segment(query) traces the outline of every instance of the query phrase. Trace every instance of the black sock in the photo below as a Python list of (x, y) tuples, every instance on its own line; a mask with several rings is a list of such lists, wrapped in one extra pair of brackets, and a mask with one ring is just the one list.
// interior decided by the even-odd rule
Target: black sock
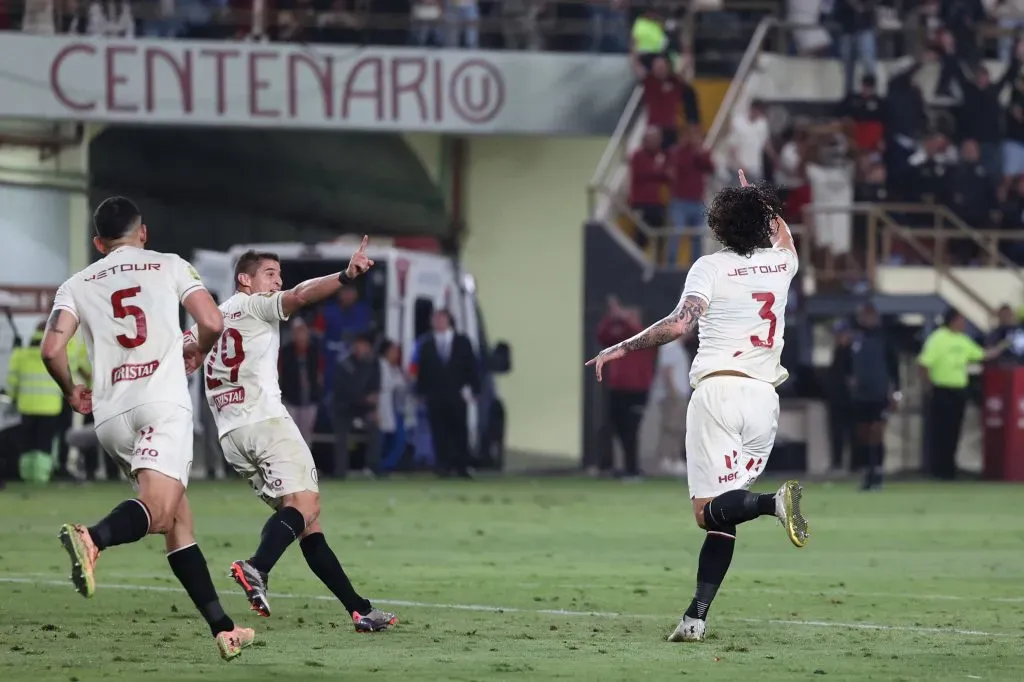
[(113, 509), (108, 515), (88, 530), (94, 544), (101, 551), (109, 547), (135, 542), (145, 537), (148, 533), (150, 525), (150, 513), (142, 501), (137, 499), (130, 499), (122, 502)]
[(221, 606), (203, 554), (196, 543), (169, 553), (167, 558), (172, 570), (209, 626), (214, 637), (221, 632), (229, 632), (235, 628), (232, 618), (228, 617)]
[(288, 547), (305, 529), (305, 522), (302, 514), (295, 507), (282, 507), (269, 518), (262, 531), (260, 543), (255, 553), (248, 561), (251, 565), (264, 573), (269, 573)]
[(774, 494), (769, 493), (763, 494), (754, 493), (744, 490), (732, 490), (720, 495), (704, 506), (703, 513), (706, 530), (722, 530), (762, 516), (775, 514), (775, 503)]
[(314, 533), (300, 540), (300, 546), (307, 563), (314, 573), (343, 604), (349, 613), (358, 612), (363, 616), (373, 609), (370, 601), (360, 596), (354, 588), (336, 556), (327, 543), (325, 537), (322, 533)]
[(720, 531), (709, 531), (706, 535), (699, 557), (695, 595), (684, 615), (693, 618), (705, 619), (711, 604), (730, 566), (735, 546), (735, 527), (730, 534), (727, 529)]

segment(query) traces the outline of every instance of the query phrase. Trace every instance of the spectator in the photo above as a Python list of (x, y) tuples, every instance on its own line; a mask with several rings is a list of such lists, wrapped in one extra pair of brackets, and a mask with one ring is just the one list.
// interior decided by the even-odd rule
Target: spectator
[(631, 29), (631, 59), (634, 63), (638, 62), (647, 69), (652, 69), (654, 58), (660, 55), (665, 56), (668, 49), (669, 41), (664, 29), (664, 21), (658, 12), (648, 9), (638, 16)]
[(313, 0), (279, 0), (278, 4), (277, 25), (277, 39), (286, 42), (314, 42), (318, 39), (316, 33), (317, 17), (316, 10), (313, 4)]
[(811, 201), (811, 193), (806, 174), (806, 159), (810, 149), (810, 137), (811, 123), (805, 119), (798, 119), (794, 123), (790, 137), (781, 147), (775, 169), (775, 183), (780, 191), (780, 197), (784, 202), (784, 216), (786, 220), (801, 224), (804, 220), (804, 207)]
[(998, 82), (992, 84), (990, 75), (984, 64), (979, 64), (972, 72), (961, 69), (960, 78), (957, 79), (963, 92), (962, 102), (959, 111), (958, 132), (961, 138), (974, 140), (980, 145), (979, 152), (981, 161), (992, 180), (997, 180), (1002, 172), (999, 146), (1002, 139), (1003, 108), (1000, 100), (1003, 90), (1013, 81), (1020, 69), (1020, 62), (1015, 59)]
[(479, 26), (480, 12), (477, 0), (447, 0), (448, 4), (446, 13), (447, 31), (446, 46), (453, 48), (463, 46), (469, 49), (477, 49), (479, 45)]
[(361, 38), (360, 33), (364, 27), (363, 20), (356, 12), (353, 6), (353, 0), (328, 0), (331, 4), (325, 9), (319, 11), (316, 17), (319, 39), (325, 42), (340, 44), (352, 44), (360, 42)]
[(1019, 364), (1024, 361), (1024, 330), (1018, 317), (1009, 305), (1003, 304), (997, 311), (998, 320), (996, 328), (991, 332), (986, 341), (987, 346), (993, 347), (1002, 344), (1007, 347), (997, 359), (1001, 362)]
[(476, 356), (468, 338), (454, 330), (452, 317), (447, 310), (437, 310), (432, 317), (433, 333), (423, 342), (419, 352), (416, 391), (426, 404), (428, 418), (439, 474), (443, 476), (453, 475), (469, 478), (470, 459), (468, 425), (468, 404), (481, 389)]
[[(703, 139), (700, 129), (690, 126), (681, 142), (668, 151), (666, 170), (670, 183), (669, 217), (673, 228), (688, 228), (701, 231), (692, 235), (690, 257), (692, 263), (702, 255), (706, 224), (703, 200), (705, 193), (705, 176), (713, 172), (714, 168), (709, 152), (702, 147)], [(678, 262), (679, 234), (669, 237), (666, 257), (669, 266)]]
[(380, 353), (381, 396), (378, 408), (378, 421), (382, 437), (380, 471), (385, 472), (398, 468), (404, 454), (406, 442), (405, 423), (405, 415), (408, 402), (408, 385), (400, 363), (400, 348), (397, 343), (389, 340), (383, 343)]
[(738, 112), (733, 115), (731, 122), (727, 148), (731, 176), (736, 178), (737, 172), (741, 168), (750, 182), (759, 182), (765, 179), (764, 166), (764, 157), (770, 148), (770, 130), (763, 104), (757, 100), (753, 100), (747, 112)]
[(25, 0), (24, 7), (24, 14), (22, 18), (22, 32), (40, 35), (53, 35), (56, 31), (55, 19), (56, 15), (54, 0)]
[(335, 438), (335, 460), (333, 474), (335, 478), (343, 478), (347, 476), (350, 466), (351, 445), (350, 438), (353, 428), (363, 428), (366, 441), (364, 472), (372, 472), (379, 462), (380, 434), (377, 419), (377, 411), (381, 386), (380, 368), (373, 353), (372, 336), (363, 332), (352, 341), (350, 351), (338, 356), (333, 395), (334, 401), (333, 419)]
[(431, 45), (441, 47), (445, 42), (442, 28), (443, 10), (441, 0), (417, 0), (411, 5), (412, 21), (410, 36), (414, 44), (421, 46)]
[(320, 369), (321, 353), (317, 344), (312, 343), (310, 330), (304, 319), (296, 317), (289, 325), (290, 337), (279, 353), (280, 371), (280, 383), (283, 403), (308, 445), (312, 443), (322, 389)]
[(1008, 108), (1006, 112), (1003, 146), (1003, 176), (1007, 181), (1020, 175), (1024, 174), (1024, 75), (1016, 71), (1013, 75), (1011, 94)]
[[(1024, 230), (1024, 176), (1018, 176), (1009, 190), (1000, 210), (1001, 218), (1000, 224), (1003, 229), (1016, 231)], [(1001, 243), (1001, 250), (1005, 256), (1018, 265), (1024, 264), (1024, 241), (1004, 239)]]
[(130, 0), (113, 0), (103, 3), (94, 0), (89, 7), (89, 25), (87, 30), (90, 35), (97, 36), (127, 38), (134, 38), (137, 33)]
[(909, 178), (908, 189), (912, 201), (940, 201), (945, 197), (950, 196), (950, 184), (949, 171), (957, 162), (957, 152), (946, 136), (938, 132), (933, 132), (927, 136), (908, 161), (911, 171)]
[(657, 351), (656, 372), (651, 388), (651, 400), (660, 406), (660, 423), (657, 452), (661, 470), (668, 475), (680, 476), (685, 474), (685, 452), (686, 418), (689, 398), (692, 392), (689, 376), (691, 362), (683, 340), (679, 339), (659, 347)]
[(850, 254), (852, 247), (852, 217), (847, 208), (852, 204), (854, 191), (854, 167), (848, 158), (847, 139), (834, 131), (829, 140), (819, 148), (815, 163), (807, 163), (806, 171), (811, 191), (812, 204), (817, 209), (839, 209), (835, 210), (816, 210), (813, 214), (814, 235), (817, 244), (833, 256), (843, 258)]
[(844, 69), (844, 91), (848, 94), (853, 93), (855, 68), (859, 60), (868, 75), (875, 76), (877, 67), (876, 4), (875, 0), (835, 0), (833, 18), (839, 26), (838, 46)]
[[(662, 193), (667, 178), (666, 167), (666, 155), (662, 150), (660, 129), (650, 126), (645, 132), (642, 146), (633, 153), (630, 160), (630, 184), (629, 201), (631, 209), (638, 213), (643, 223), (652, 228), (660, 228), (664, 226), (666, 213), (664, 199)], [(647, 236), (642, 229), (638, 229), (636, 235), (637, 244), (643, 249), (647, 244)]]
[(86, 35), (89, 27), (89, 8), (86, 2), (82, 0), (69, 0), (63, 7), (63, 13), (60, 18), (60, 32), (65, 34), (76, 35)]
[(941, 16), (944, 25), (955, 43), (955, 53), (959, 59), (974, 67), (979, 62), (980, 55), (977, 37), (977, 26), (987, 18), (986, 12), (981, 0), (941, 0), (940, 4)]
[(912, 194), (906, 191), (907, 178), (911, 173), (909, 159), (917, 149), (917, 142), (923, 134), (927, 120), (923, 95), (913, 79), (922, 64), (916, 62), (908, 68), (890, 78), (884, 105), (884, 138), (887, 191), (894, 201), (900, 201), (913, 200)]
[(626, 53), (629, 48), (627, 18), (627, 0), (589, 0), (588, 4), (591, 25), (590, 30), (590, 51), (606, 53)]
[(662, 148), (666, 149), (675, 144), (678, 138), (679, 120), (683, 102), (682, 96), (683, 92), (681, 79), (671, 71), (668, 60), (662, 56), (654, 57), (649, 70), (637, 61), (633, 63), (638, 78), (643, 88), (643, 102), (647, 116), (647, 125), (658, 128), (661, 133)]
[[(838, 471), (844, 469), (846, 452), (852, 442), (853, 423), (850, 410), (851, 400), (850, 396), (852, 364), (852, 337), (850, 325), (846, 320), (840, 320), (833, 326), (834, 342), (832, 360), (825, 380), (825, 395), (827, 401), (831, 463), (832, 468)], [(859, 468), (855, 461), (853, 468)]]
[(863, 151), (874, 151), (878, 149), (884, 137), (883, 108), (883, 102), (877, 91), (877, 82), (874, 73), (869, 73), (862, 76), (860, 92), (854, 93), (848, 93), (841, 107), (840, 116), (853, 121), (855, 131), (854, 140), (857, 149)]
[(999, 38), (998, 47), (999, 59), (1005, 63), (1010, 62), (1014, 51), (1014, 44), (1017, 40), (1017, 35), (1024, 27), (1024, 0), (996, 0), (992, 13), (997, 18), (999, 26), (1007, 32)]
[[(505, 47), (509, 49), (537, 51), (544, 49), (544, 41), (540, 23), (547, 21), (549, 8), (547, 0), (506, 0), (502, 3), (503, 25), (503, 32)], [(626, 27), (623, 22), (623, 34)]]
[(358, 290), (350, 285), (342, 288), (336, 300), (325, 304), (321, 308), (315, 325), (322, 334), (324, 367), (324, 386), (333, 386), (333, 372), (337, 355), (356, 335), (368, 332), (372, 327), (372, 312), (369, 305), (360, 300)]
[[(657, 351), (652, 348), (631, 353), (617, 362), (607, 366), (603, 384), (607, 387), (608, 426), (621, 445), (624, 456), (624, 475), (629, 479), (636, 479), (640, 475), (638, 457), (638, 431), (642, 414), (654, 376), (654, 365)], [(638, 310), (622, 308), (615, 298), (610, 298), (607, 312), (597, 327), (597, 339), (601, 347), (608, 347), (629, 338), (643, 330)], [(601, 463), (602, 473), (612, 474), (613, 462), (609, 456), (604, 456)], [(607, 448), (606, 454), (611, 455), (611, 448)]]
[(961, 218), (970, 225), (980, 228), (988, 228), (998, 223), (996, 213), (997, 207), (996, 184), (986, 168), (981, 162), (979, 145), (974, 139), (967, 139), (961, 144), (961, 160), (951, 169), (948, 185), (952, 191), (950, 208)]

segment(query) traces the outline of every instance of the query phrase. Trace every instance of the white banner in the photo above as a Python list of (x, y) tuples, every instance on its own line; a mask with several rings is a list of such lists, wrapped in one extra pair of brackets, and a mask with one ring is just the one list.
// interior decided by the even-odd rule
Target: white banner
[(527, 53), (147, 40), (131, 41), (0, 33), (0, 118), (33, 118), (164, 124), (453, 132), (610, 135), (635, 82), (625, 56), (563, 55)]

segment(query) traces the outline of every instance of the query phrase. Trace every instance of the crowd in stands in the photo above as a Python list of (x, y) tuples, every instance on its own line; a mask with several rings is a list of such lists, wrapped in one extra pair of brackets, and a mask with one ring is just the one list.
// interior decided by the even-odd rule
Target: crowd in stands
[[(0, 0), (0, 30), (17, 30), (46, 35), (65, 33), (125, 38), (138, 36), (213, 39), (236, 38), (314, 43), (399, 45), (609, 53), (628, 53), (634, 21), (645, 13), (646, 6), (619, 0)], [(681, 18), (682, 4), (666, 2)]]
[[(819, 27), (792, 29), (796, 50), (840, 59), (845, 97), (831, 105), (768, 104), (757, 101), (736, 108), (712, 156), (702, 146), (695, 94), (674, 64), (671, 46), (665, 42), (656, 56), (635, 51), (648, 128), (643, 144), (632, 154), (629, 201), (635, 219), (652, 228), (703, 228), (703, 217), (697, 206), (712, 175), (728, 179), (741, 167), (751, 179), (770, 181), (780, 188), (788, 221), (809, 227), (815, 246), (841, 262), (865, 251), (864, 217), (841, 211), (822, 211), (821, 206), (846, 206), (859, 202), (941, 205), (964, 224), (981, 231), (1024, 230), (1024, 39), (1012, 32), (1024, 29), (1024, 2), (961, 0), (916, 3), (912, 12), (898, 14), (874, 1), (835, 0)], [(952, 240), (946, 247), (946, 262), (968, 264), (991, 261), (996, 257), (970, 239)], [(934, 213), (910, 210), (892, 215), (901, 226), (933, 227)], [(887, 256), (894, 262), (921, 262), (920, 249), (896, 240)], [(686, 265), (675, 238), (670, 237), (657, 249), (662, 263)], [(1024, 264), (1024, 241), (1003, 240), (998, 244), (1003, 256)], [(701, 255), (701, 237), (693, 238), (689, 259)], [(649, 230), (635, 230), (639, 246), (647, 248)], [(886, 69), (879, 68), (879, 53), (891, 58)], [(930, 237), (916, 241), (931, 246)], [(925, 66), (931, 77), (920, 77)]]

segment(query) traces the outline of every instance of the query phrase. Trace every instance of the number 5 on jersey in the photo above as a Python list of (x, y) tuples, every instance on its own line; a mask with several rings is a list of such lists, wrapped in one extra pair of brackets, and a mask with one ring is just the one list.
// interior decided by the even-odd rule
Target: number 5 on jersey
[(237, 384), (240, 366), (245, 359), (245, 355), (241, 333), (236, 328), (226, 328), (214, 348), (208, 356), (205, 373), (206, 390), (212, 390), (224, 385), (224, 381), (214, 378), (218, 358), (223, 368), (227, 373), (227, 384)]
[(763, 348), (771, 349), (774, 345), (774, 341), (777, 325), (777, 319), (772, 309), (776, 299), (774, 294), (770, 292), (758, 292), (750, 294), (754, 300), (762, 303), (758, 314), (761, 319), (768, 321), (769, 325), (767, 338), (763, 339), (756, 335), (751, 335), (750, 340), (753, 346)]

